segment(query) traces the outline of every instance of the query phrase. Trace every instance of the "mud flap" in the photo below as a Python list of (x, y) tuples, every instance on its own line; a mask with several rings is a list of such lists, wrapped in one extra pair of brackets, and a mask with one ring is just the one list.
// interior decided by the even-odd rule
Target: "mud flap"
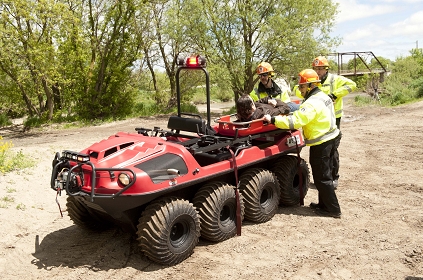
[(236, 223), (237, 235), (240, 236), (241, 236), (241, 228), (242, 224), (241, 213), (241, 209), (240, 200), (239, 189), (238, 170), (235, 155), (233, 151), (231, 150), (229, 146), (227, 148), (230, 152), (231, 153), (234, 166), (234, 171), (236, 183), (235, 191), (236, 203)]
[(303, 206), (304, 204), (304, 196), (303, 185), (303, 181), (301, 165), (300, 149), (298, 145), (298, 142), (296, 137), (293, 137), (292, 133), (290, 131), (290, 136), (295, 139), (296, 148), (297, 154), (298, 164), (298, 168), (299, 184), (299, 185), (300, 205)]

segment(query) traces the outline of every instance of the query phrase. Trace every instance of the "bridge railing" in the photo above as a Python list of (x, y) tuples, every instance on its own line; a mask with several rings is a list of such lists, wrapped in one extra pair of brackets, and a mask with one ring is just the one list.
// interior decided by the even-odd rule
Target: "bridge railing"
[(343, 76), (350, 75), (361, 75), (375, 73), (384, 73), (385, 71), (384, 69), (380, 68), (375, 68), (373, 69), (358, 69), (354, 70), (354, 69), (341, 70), (337, 70), (337, 73), (340, 75), (345, 75)]

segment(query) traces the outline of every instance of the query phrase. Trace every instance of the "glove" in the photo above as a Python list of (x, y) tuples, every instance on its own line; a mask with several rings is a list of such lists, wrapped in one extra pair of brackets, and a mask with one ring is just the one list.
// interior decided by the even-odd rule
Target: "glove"
[(334, 101), (338, 98), (333, 94), (329, 94), (328, 96), (333, 100), (331, 101)]
[(270, 123), (271, 121), (271, 116), (269, 114), (265, 114), (263, 117), (263, 121)]
[(277, 103), (278, 102), (274, 99), (268, 99), (268, 104), (273, 105), (271, 106), (276, 107)]

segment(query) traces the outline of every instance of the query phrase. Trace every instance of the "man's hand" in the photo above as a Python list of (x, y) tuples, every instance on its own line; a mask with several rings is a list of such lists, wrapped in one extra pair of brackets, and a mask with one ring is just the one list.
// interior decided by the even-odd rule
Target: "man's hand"
[(265, 114), (267, 115), (263, 115), (265, 116), (263, 117), (265, 122), (270, 123), (271, 121), (271, 116), (269, 114)]

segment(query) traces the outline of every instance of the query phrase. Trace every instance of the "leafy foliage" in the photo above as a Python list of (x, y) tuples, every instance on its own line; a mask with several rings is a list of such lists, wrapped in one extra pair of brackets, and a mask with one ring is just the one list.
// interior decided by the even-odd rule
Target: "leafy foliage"
[[(207, 57), (212, 96), (221, 101), (236, 100), (240, 94), (251, 92), (258, 79), (254, 72), (256, 65), (262, 61), (271, 62), (277, 74), (288, 80), (302, 69), (310, 67), (310, 61), (317, 55), (327, 53), (338, 45), (340, 38), (330, 36), (339, 5), (329, 0), (322, 0), (317, 4), (308, 0), (270, 0), (265, 2), (257, 0), (162, 0), (148, 1), (124, 0), (118, 1), (96, 0), (79, 1), (73, 0), (15, 0), (0, 2), (0, 90), (1, 114), (10, 118), (27, 116), (26, 127), (33, 127), (45, 122), (94, 121), (114, 120), (136, 115), (150, 115), (175, 111), (176, 103), (176, 74), (179, 57), (199, 53)], [(387, 84), (384, 98), (394, 105), (423, 96), (422, 81), (422, 68), (415, 65), (423, 65), (421, 50), (414, 50), (410, 61), (398, 61)], [(204, 81), (200, 74), (181, 75), (181, 100), (185, 105), (204, 100), (201, 91)], [(359, 88), (364, 89), (376, 81), (374, 76), (355, 78)], [(390, 65), (390, 61), (378, 58), (383, 64)], [(409, 73), (408, 63), (417, 72)], [(8, 122), (3, 116), (0, 124)], [(414, 79), (408, 80), (407, 75)]]
[(423, 72), (423, 57), (422, 50), (415, 50), (411, 52), (411, 56), (403, 57), (398, 58), (393, 65), (392, 72), (386, 79), (384, 83), (385, 91), (381, 98), (391, 105), (397, 105), (409, 102), (417, 98), (423, 97), (423, 80), (422, 76)]
[(0, 127), (6, 126), (12, 124), (12, 123), (7, 115), (3, 113), (1, 113), (0, 116)]
[(25, 168), (30, 167), (34, 165), (34, 161), (26, 157), (21, 151), (14, 153), (10, 150), (13, 146), (12, 142), (5, 142), (0, 135), (0, 173), (4, 173), (9, 172), (13, 170)]
[[(337, 5), (330, 1), (320, 1), (318, 6), (307, 1), (281, 0), (260, 1), (254, 0), (231, 1), (227, 0), (192, 0), (190, 5), (183, 6), (181, 13), (185, 15), (183, 25), (189, 37), (193, 40), (193, 44), (198, 52), (206, 54), (211, 63), (220, 66), (226, 72), (235, 100), (242, 94), (251, 92), (258, 78), (254, 76), (254, 71), (257, 64), (263, 60), (273, 64), (278, 71), (290, 75), (299, 73), (299, 67), (309, 66), (310, 62), (316, 53), (323, 52), (337, 44), (337, 40), (329, 37), (330, 32), (336, 12)], [(312, 14), (312, 20), (307, 20)]]

